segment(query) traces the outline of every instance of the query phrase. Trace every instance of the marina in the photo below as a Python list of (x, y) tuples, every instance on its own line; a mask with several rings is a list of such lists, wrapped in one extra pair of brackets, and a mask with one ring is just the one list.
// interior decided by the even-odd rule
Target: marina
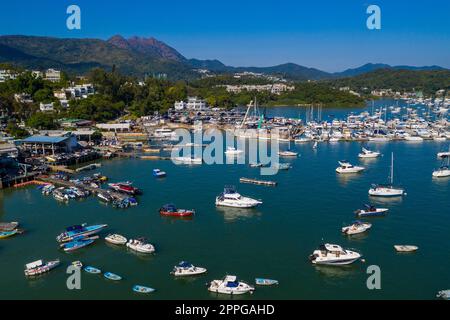
[[(365, 265), (380, 264), (383, 269), (384, 289), (375, 295), (381, 298), (419, 298), (432, 299), (449, 279), (445, 273), (428, 273), (424, 275), (422, 270), (437, 270), (432, 260), (438, 250), (445, 250), (445, 242), (450, 226), (444, 218), (449, 202), (449, 182), (446, 178), (432, 179), (431, 172), (443, 161), (435, 156), (448, 148), (448, 141), (426, 140), (419, 144), (394, 141), (388, 143), (340, 141), (336, 143), (318, 142), (318, 148), (313, 150), (311, 142), (290, 145), (290, 150), (302, 156), (286, 158), (291, 169), (279, 171), (276, 176), (260, 177), (255, 181), (270, 181), (276, 179), (277, 188), (262, 188), (253, 183), (240, 183), (237, 193), (261, 202), (254, 208), (215, 207), (215, 199), (225, 185), (237, 184), (243, 177), (254, 176), (257, 168), (247, 165), (180, 165), (164, 160), (144, 161), (137, 157), (117, 158), (102, 161), (101, 172), (114, 184), (131, 181), (143, 191), (139, 198), (140, 205), (132, 208), (123, 213), (102, 205), (92, 196), (76, 202), (59, 202), (50, 197), (41, 196), (42, 190), (30, 185), (2, 191), (1, 222), (18, 221), (21, 227), (30, 231), (18, 236), (0, 240), (0, 254), (9, 258), (0, 260), (0, 267), (12, 274), (11, 279), (2, 280), (6, 288), (0, 295), (16, 297), (26, 291), (26, 298), (72, 296), (72, 292), (59, 288), (66, 278), (64, 267), (53, 270), (40, 279), (37, 287), (24, 278), (21, 265), (42, 257), (58, 259), (67, 267), (75, 259), (56, 247), (54, 237), (73, 223), (87, 222), (91, 225), (109, 224), (107, 229), (98, 235), (102, 238), (112, 235), (126, 235), (125, 239), (115, 236), (112, 242), (99, 240), (72, 253), (86, 265), (113, 272), (124, 279), (115, 282), (114, 288), (103, 293), (105, 298), (145, 299), (148, 286), (131, 290), (136, 283), (149, 284), (158, 290), (151, 294), (152, 299), (189, 298), (209, 299), (218, 297), (216, 292), (206, 290), (204, 283), (233, 272), (246, 284), (260, 274), (271, 278), (258, 278), (263, 286), (265, 280), (276, 279), (281, 284), (264, 290), (254, 289), (252, 295), (243, 294), (241, 298), (322, 298), (326, 297), (371, 299), (373, 294), (365, 289)], [(357, 261), (346, 267), (310, 263), (308, 256), (324, 241), (362, 255), (367, 262)], [(395, 156), (395, 183), (408, 189), (408, 196), (388, 198), (368, 196), (371, 183), (389, 180), (392, 152)], [(172, 266), (177, 266), (182, 258), (208, 269), (207, 273), (186, 285), (169, 275)], [(372, 227), (370, 231), (348, 237), (343, 237), (340, 227), (350, 225), (355, 217), (355, 209), (361, 206), (360, 219), (379, 214), (370, 205), (390, 212), (370, 219)], [(158, 213), (162, 205), (173, 201), (196, 211), (194, 220), (162, 219)], [(106, 284), (85, 272), (83, 276), (83, 297), (93, 299)], [(359, 175), (332, 174), (341, 159), (347, 159), (351, 164), (364, 166), (366, 170)], [(422, 248), (412, 255), (396, 254), (392, 247), (399, 243), (412, 243)], [(39, 181), (66, 188), (77, 186), (73, 181), (39, 176)], [(384, 155), (371, 159), (358, 158), (363, 146)], [(152, 170), (157, 167), (168, 176), (164, 179), (155, 179)], [(420, 290), (414, 290), (415, 286), (409, 279), (420, 274)], [(280, 108), (269, 111), (288, 114), (298, 109)], [(93, 175), (86, 171), (74, 175), (74, 180)], [(100, 190), (87, 186), (88, 191), (99, 194)], [(431, 236), (423, 234), (423, 227), (433, 232)], [(336, 115), (345, 110), (329, 110)], [(11, 281), (18, 284), (14, 287), (6, 285)], [(123, 247), (124, 239), (132, 248)], [(213, 289), (217, 291), (222, 284), (218, 283)], [(437, 268), (448, 268), (447, 262)], [(317, 289), (312, 292), (306, 289), (312, 286)], [(151, 239), (148, 243), (140, 237)], [(42, 243), (37, 248), (36, 239)], [(409, 272), (399, 272), (399, 267)]]

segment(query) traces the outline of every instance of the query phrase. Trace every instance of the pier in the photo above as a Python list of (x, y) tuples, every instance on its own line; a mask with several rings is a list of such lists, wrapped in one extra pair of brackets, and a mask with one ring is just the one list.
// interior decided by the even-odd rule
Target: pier
[(251, 184), (267, 186), (277, 186), (277, 182), (274, 181), (262, 180), (255, 179), (242, 177), (241, 179), (240, 177), (240, 183), (244, 183)]

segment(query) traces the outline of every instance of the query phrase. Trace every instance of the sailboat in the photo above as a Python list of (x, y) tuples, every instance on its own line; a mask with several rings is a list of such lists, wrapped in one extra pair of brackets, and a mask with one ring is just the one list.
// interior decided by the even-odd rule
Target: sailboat
[(447, 163), (446, 165), (442, 165), (439, 169), (435, 170), (432, 174), (433, 177), (439, 178), (446, 177), (450, 177), (450, 157), (447, 156)]
[(392, 152), (391, 161), (391, 162), (390, 185), (374, 185), (369, 191), (369, 196), (389, 197), (402, 196), (405, 194), (405, 190), (403, 188), (395, 187), (393, 186), (394, 174), (394, 156)]

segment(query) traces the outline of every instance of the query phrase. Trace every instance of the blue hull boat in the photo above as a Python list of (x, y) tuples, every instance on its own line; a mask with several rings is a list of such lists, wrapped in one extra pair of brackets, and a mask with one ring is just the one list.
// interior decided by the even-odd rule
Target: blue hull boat
[(95, 225), (90, 226), (86, 226), (86, 224), (82, 224), (84, 225), (76, 225), (66, 228), (66, 231), (62, 233), (56, 238), (58, 242), (67, 242), (72, 241), (81, 236), (87, 236), (99, 233), (102, 230), (108, 226), (107, 224)]
[(152, 288), (139, 285), (136, 285), (131, 289), (135, 292), (145, 294), (151, 293), (155, 291), (156, 290)]
[(87, 266), (84, 268), (84, 272), (85, 271), (92, 274), (100, 274), (101, 272), (101, 270), (91, 266)]
[(276, 285), (278, 284), (278, 282), (277, 280), (269, 279), (260, 278), (256, 278), (255, 281), (256, 284), (259, 285), (265, 286)]
[(74, 251), (81, 248), (85, 247), (93, 243), (94, 241), (94, 239), (78, 239), (76, 240), (62, 244), (61, 246), (65, 252), (69, 252)]
[(104, 275), (104, 277), (110, 280), (116, 281), (120, 281), (122, 278), (122, 277), (116, 274), (109, 272), (105, 272)]

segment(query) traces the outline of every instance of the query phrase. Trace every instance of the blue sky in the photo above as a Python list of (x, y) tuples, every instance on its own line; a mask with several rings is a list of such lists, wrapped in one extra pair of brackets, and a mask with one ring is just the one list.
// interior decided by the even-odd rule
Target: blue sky
[[(266, 66), (291, 62), (328, 71), (338, 71), (370, 62), (378, 62), (396, 65), (439, 65), (450, 68), (450, 0), (413, 1), (396, 0), (324, 0), (320, 1), (264, 0), (191, 1), (171, 0), (167, 1), (141, 0), (114, 1), (100, 0), (41, 0), (37, 1), (3, 2), (0, 7), (0, 34), (17, 34), (65, 37), (85, 37), (106, 39), (115, 34), (121, 34), (126, 37), (135, 35), (148, 37), (152, 36), (167, 43), (188, 58), (218, 59), (228, 65), (239, 66)], [(82, 15), (82, 30), (69, 31), (66, 27), (66, 8), (72, 4), (80, 5)], [(366, 25), (366, 9), (371, 3), (381, 7), (381, 30), (367, 30)]]

